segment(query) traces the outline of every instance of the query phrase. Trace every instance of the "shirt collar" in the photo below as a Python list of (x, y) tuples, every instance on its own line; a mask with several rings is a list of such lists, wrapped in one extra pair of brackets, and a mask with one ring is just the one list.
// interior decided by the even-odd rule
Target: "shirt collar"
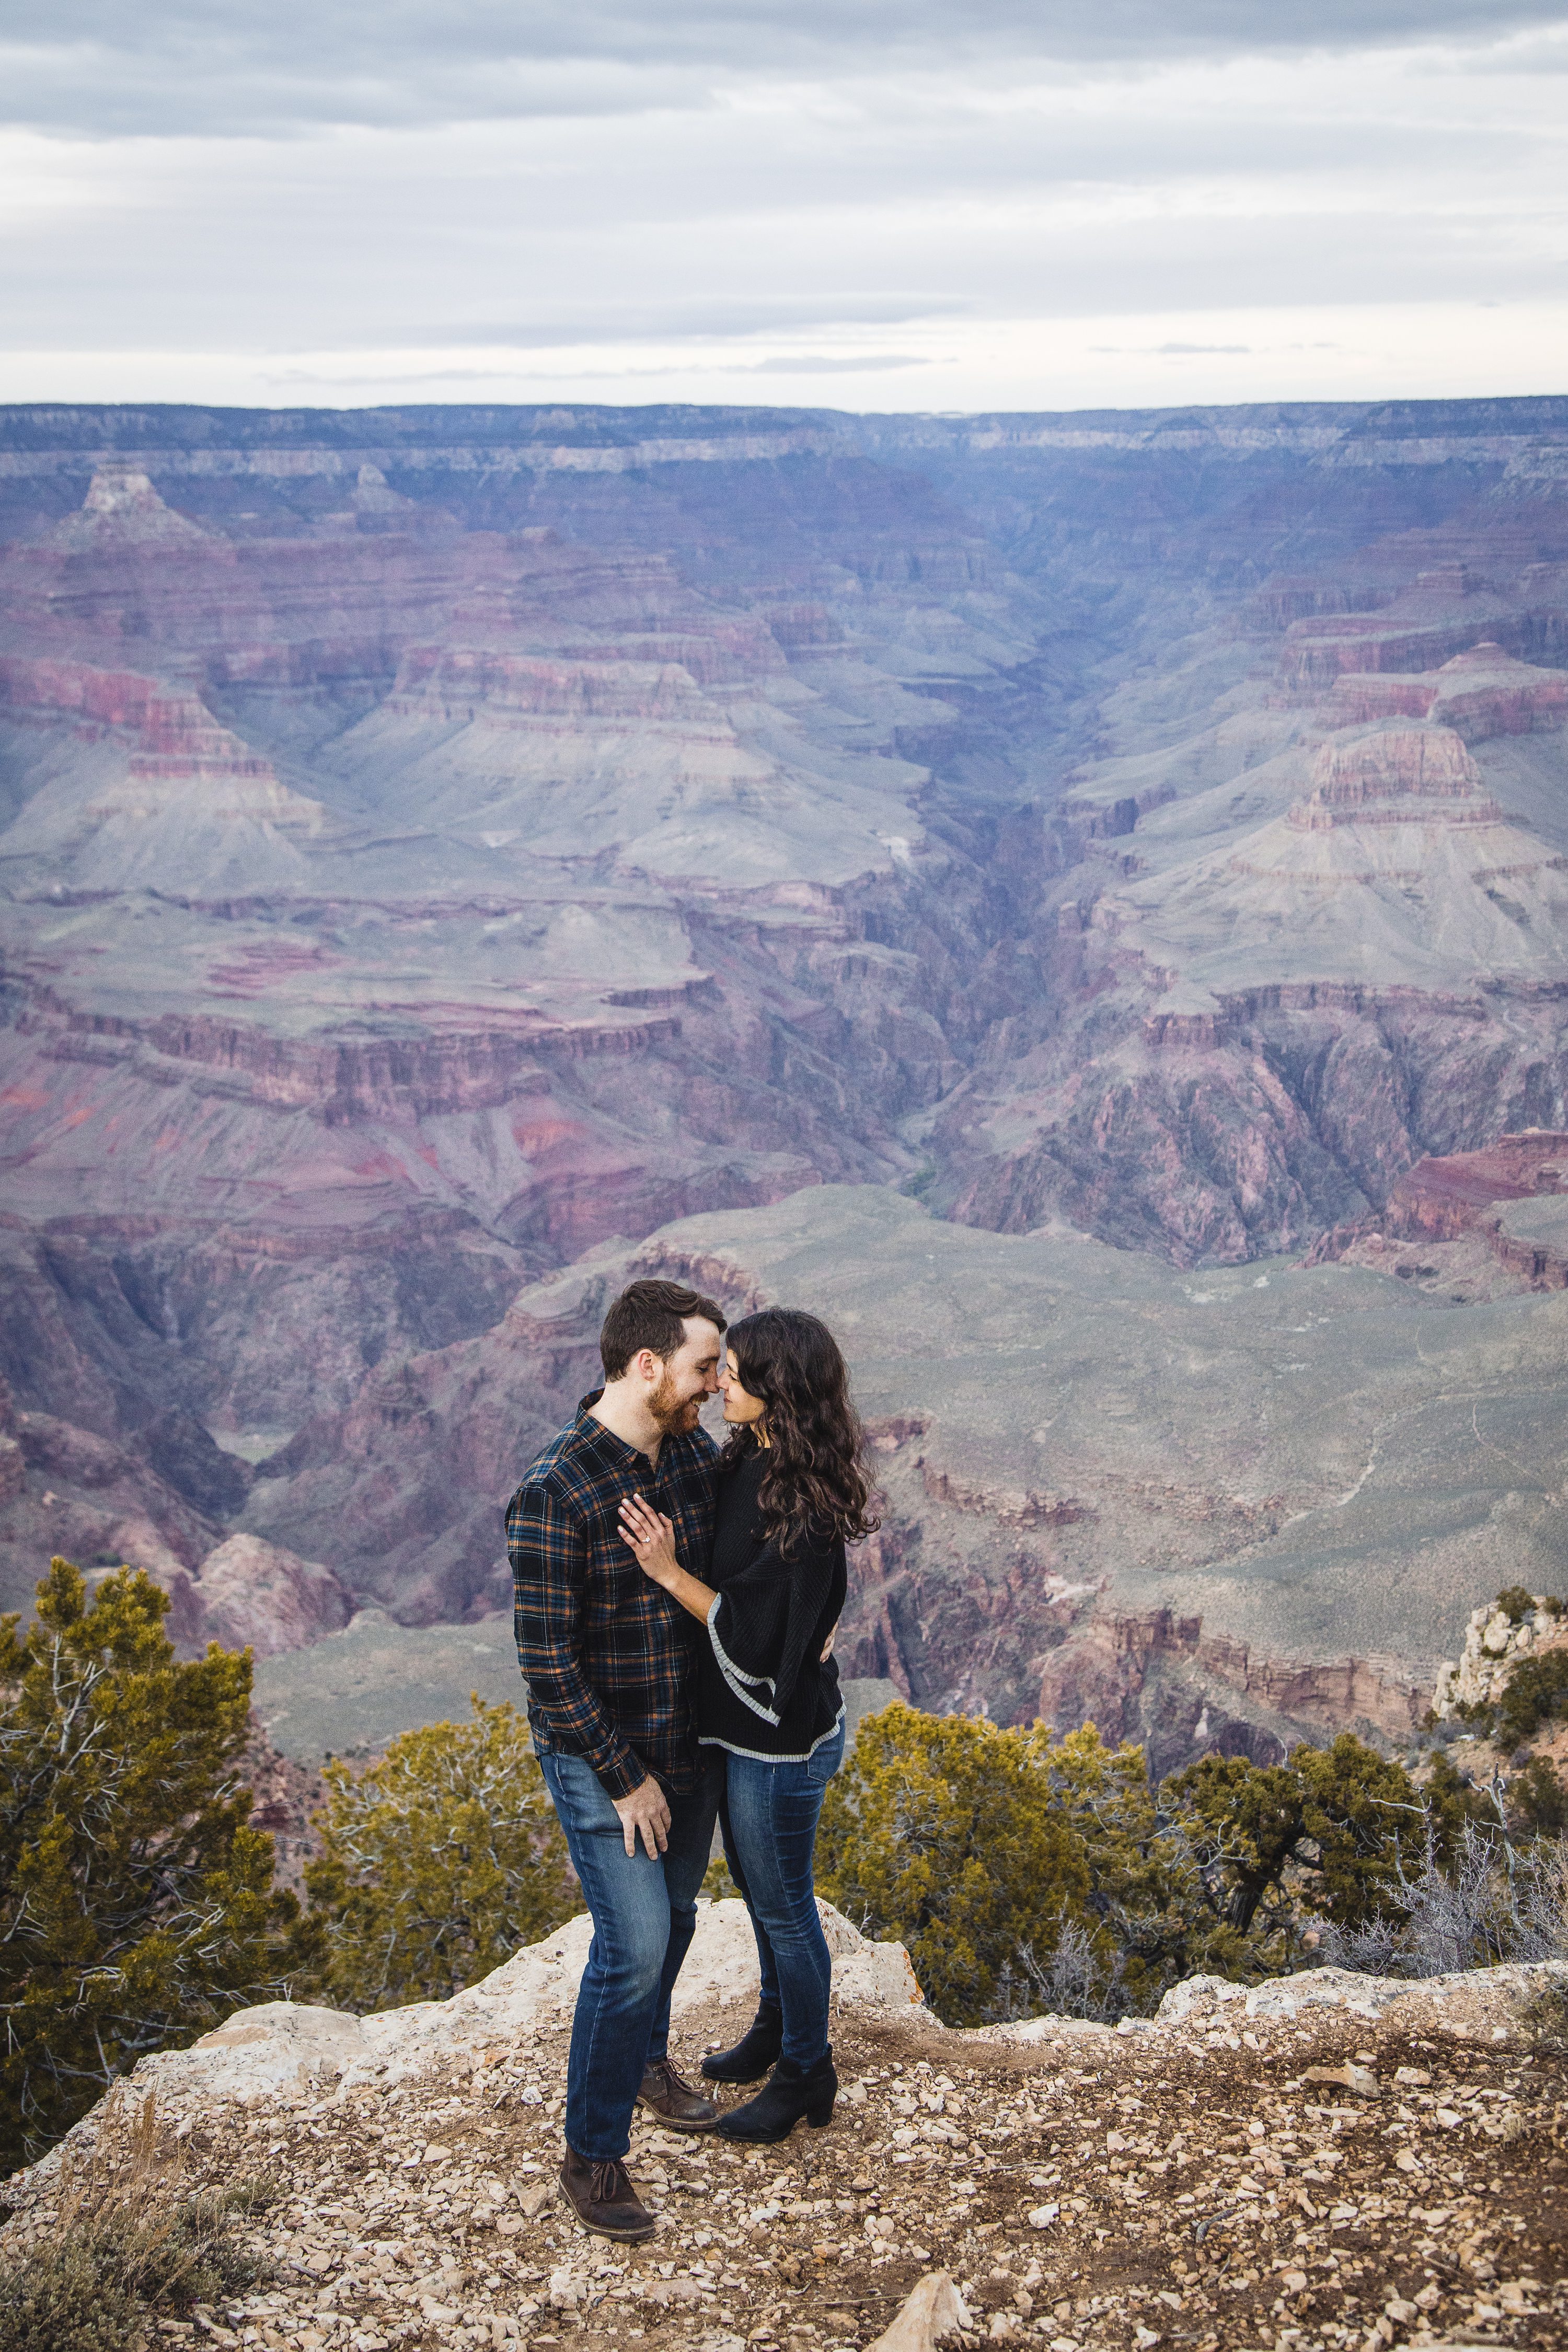
[[(649, 1457), (639, 1449), (630, 1444), (592, 1414), (592, 1409), (603, 1396), (603, 1386), (583, 1397), (578, 1405), (576, 1422), (579, 1429), (585, 1428), (596, 1442), (606, 1442), (620, 1451), (628, 1462), (642, 1465), (646, 1470), (651, 1466)], [(669, 1446), (678, 1441), (667, 1435), (661, 1444), (659, 1460), (663, 1461)]]

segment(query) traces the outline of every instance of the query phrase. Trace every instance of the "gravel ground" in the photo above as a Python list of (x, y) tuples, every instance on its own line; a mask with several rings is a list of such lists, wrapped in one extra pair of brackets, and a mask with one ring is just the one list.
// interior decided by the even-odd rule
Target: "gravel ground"
[[(1247, 2021), (1237, 2006), (1202, 2005), (1176, 2027), (1127, 2033), (1066, 2028), (1035, 2042), (945, 2032), (920, 2014), (842, 2019), (836, 2050), (845, 2086), (832, 2126), (758, 2153), (639, 2126), (632, 2168), (662, 2222), (647, 2246), (622, 2249), (588, 2238), (555, 2190), (566, 2039), (559, 2029), (414, 2075), (202, 2108), (166, 2098), (159, 2111), (165, 2148), (193, 2187), (270, 2177), (279, 2191), (257, 2234), (269, 2273), (243, 2304), (163, 2326), (165, 2337), (352, 2352), (531, 2343), (544, 2352), (848, 2351), (876, 2339), (921, 2276), (945, 2269), (960, 2286), (973, 2324), (963, 2343), (1031, 2341), (1050, 2347), (1245, 2347), (1568, 2343), (1568, 2212), (1563, 2053), (1472, 2003), (1466, 2022), (1405, 2000), (1394, 2022), (1328, 2010)], [(734, 2035), (736, 2011), (687, 2017), (679, 2053), (693, 2071), (702, 2047)], [(100, 2113), (94, 2163), (101, 2170), (141, 2104), (134, 2085)], [(37, 2197), (8, 2224), (12, 2242), (52, 2227), (58, 2189), (39, 2178)]]

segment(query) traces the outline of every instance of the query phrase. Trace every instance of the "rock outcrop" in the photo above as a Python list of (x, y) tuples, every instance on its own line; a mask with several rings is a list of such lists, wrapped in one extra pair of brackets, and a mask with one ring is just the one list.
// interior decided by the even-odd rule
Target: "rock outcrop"
[[(1561, 1199), (1568, 1186), (1568, 1132), (1528, 1128), (1479, 1150), (1424, 1159), (1395, 1179), (1381, 1215), (1335, 1229), (1319, 1239), (1308, 1254), (1309, 1263), (1387, 1264), (1387, 1247), (1399, 1243), (1436, 1244), (1439, 1258), (1452, 1244), (1471, 1244), (1500, 1271), (1519, 1285), (1537, 1288), (1568, 1287), (1568, 1206)], [(1423, 1266), (1406, 1251), (1399, 1271), (1406, 1279), (1437, 1274), (1436, 1265)]]
[[(1568, 2274), (1558, 2221), (1564, 2165), (1563, 2061), (1548, 2014), (1568, 1993), (1563, 1966), (1510, 1967), (1412, 1984), (1321, 1969), (1252, 1989), (1195, 1978), (1169, 1994), (1156, 2021), (1118, 2031), (1049, 2016), (972, 2032), (944, 2030), (921, 2005), (900, 1947), (869, 1945), (824, 1905), (834, 1964), (834, 2042), (843, 2087), (831, 2127), (763, 2152), (636, 2125), (630, 2166), (660, 2218), (646, 2246), (616, 2248), (584, 2235), (556, 2189), (567, 2022), (588, 1939), (581, 1918), (453, 2000), (365, 2017), (280, 2003), (237, 2012), (190, 2051), (149, 2058), (47, 2158), (7, 2184), (6, 2253), (39, 2246), (84, 2174), (110, 2197), (131, 2155), (178, 2166), (181, 2187), (222, 2189), (271, 2172), (275, 2200), (251, 2229), (261, 2272), (250, 2292), (195, 2315), (217, 2342), (437, 2347), (561, 2340), (568, 2333), (658, 2347), (807, 2344), (922, 2352), (935, 2337), (1118, 2349), (1192, 2339), (1230, 2352), (1272, 2338), (1431, 2347), (1473, 2338), (1547, 2347), (1568, 2320)], [(677, 2056), (731, 2036), (756, 1993), (751, 1934), (739, 1903), (706, 1905), (675, 1995)]]
[(1449, 1721), (1458, 1717), (1461, 1707), (1492, 1705), (1502, 1696), (1521, 1662), (1568, 1646), (1568, 1613), (1561, 1598), (1542, 1594), (1530, 1596), (1531, 1605), (1515, 1616), (1494, 1604), (1484, 1604), (1470, 1615), (1460, 1658), (1440, 1668), (1433, 1697), (1433, 1708), (1439, 1720)]
[(170, 1596), (169, 1633), (183, 1653), (198, 1654), (211, 1640), (267, 1657), (317, 1640), (348, 1623), (353, 1604), (333, 1570), (248, 1534), (221, 1537), (221, 1512), (237, 1507), (249, 1486), (244, 1466), (222, 1455), (200, 1423), (171, 1412), (122, 1446), (48, 1413), (17, 1412), (8, 1386), (0, 1378), (0, 1607), (26, 1608), (50, 1557), (63, 1555), (89, 1573), (125, 1565), (145, 1570)]
[(148, 474), (133, 461), (106, 460), (95, 469), (80, 512), (58, 523), (49, 534), (48, 544), (79, 554), (104, 554), (125, 548), (167, 550), (182, 549), (207, 538), (200, 527), (165, 504)]
[(1467, 743), (1561, 728), (1568, 712), (1568, 677), (1562, 672), (1515, 661), (1495, 644), (1482, 641), (1428, 673), (1402, 676), (1398, 674), (1342, 675), (1335, 679), (1327, 709), (1335, 723), (1348, 725), (1403, 715), (1430, 719), (1454, 730)]
[(271, 1656), (300, 1648), (345, 1626), (353, 1613), (353, 1601), (335, 1574), (320, 1563), (307, 1560), (254, 1536), (236, 1533), (212, 1551), (201, 1561), (196, 1593), (205, 1636), (232, 1649), (249, 1648), (257, 1657)]

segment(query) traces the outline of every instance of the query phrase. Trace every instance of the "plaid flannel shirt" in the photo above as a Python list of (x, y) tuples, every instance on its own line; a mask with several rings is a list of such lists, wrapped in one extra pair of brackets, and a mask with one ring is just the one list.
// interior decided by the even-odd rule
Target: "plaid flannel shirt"
[(588, 1762), (611, 1797), (626, 1796), (650, 1771), (673, 1792), (690, 1790), (702, 1774), (692, 1719), (697, 1622), (644, 1573), (618, 1529), (620, 1499), (638, 1491), (674, 1523), (677, 1558), (695, 1573), (704, 1571), (712, 1545), (718, 1448), (704, 1431), (663, 1439), (657, 1466), (592, 1417), (597, 1391), (582, 1401), (575, 1420), (534, 1463), (506, 1509), (506, 1529), (514, 1584), (514, 1625), (521, 1668), (528, 1686), (530, 1724), (538, 1750), (574, 1753)]

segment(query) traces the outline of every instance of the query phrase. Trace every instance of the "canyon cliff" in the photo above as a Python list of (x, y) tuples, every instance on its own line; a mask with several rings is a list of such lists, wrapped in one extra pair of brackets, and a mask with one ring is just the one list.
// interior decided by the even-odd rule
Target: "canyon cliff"
[[(1415, 1280), (1397, 1268), (1415, 1169), (1568, 1127), (1568, 401), (942, 419), (736, 410), (15, 410), (0, 413), (0, 1366), (12, 1392), (0, 1463), (0, 1599), (22, 1605), (48, 1550), (138, 1559), (169, 1583), (183, 1640), (327, 1638), (361, 1605), (426, 1624), (504, 1606), (493, 1517), (524, 1455), (580, 1392), (593, 1288), (647, 1248), (704, 1253), (739, 1212), (807, 1217), (813, 1191), (918, 1214), (983, 1294), (1002, 1245), (1067, 1253), (1104, 1364), (1199, 1272), (1241, 1292), (1252, 1263), (1310, 1252), (1330, 1324), (1403, 1351), (1416, 1311), (1485, 1356), (1489, 1315), (1548, 1332), (1551, 1234), (1448, 1234)], [(876, 1406), (890, 1511), (854, 1607), (857, 1668), (939, 1702), (1141, 1728), (1172, 1758), (1211, 1736), (1263, 1746), (1335, 1719), (1400, 1732), (1465, 1612), (1495, 1586), (1502, 1504), (1389, 1513), (1342, 1554), (1384, 1591), (1426, 1557), (1399, 1622), (1301, 1602), (1272, 1549), (1363, 1475), (1369, 1422), (1341, 1418), (1310, 1475), (1257, 1428), (1238, 1357), (1208, 1397), (1186, 1342), (1127, 1371), (1128, 1462), (1097, 1407), (1047, 1476), (998, 1405), (939, 1441), (889, 1375)], [(572, 1302), (560, 1335), (529, 1305), (565, 1265)], [(932, 1311), (900, 1259), (889, 1317)], [(1529, 1520), (1548, 1586), (1558, 1570), (1551, 1509)]]

